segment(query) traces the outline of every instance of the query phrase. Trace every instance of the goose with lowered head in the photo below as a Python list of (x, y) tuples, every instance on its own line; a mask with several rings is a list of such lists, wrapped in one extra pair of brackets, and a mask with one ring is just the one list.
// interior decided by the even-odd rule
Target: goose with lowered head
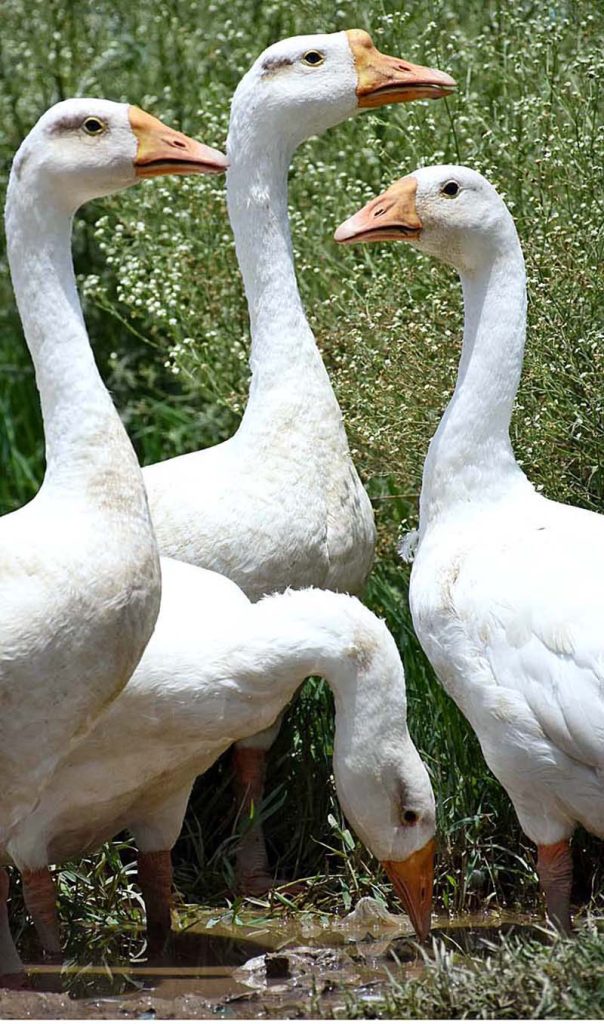
[[(252, 379), (247, 407), (237, 433), (223, 444), (147, 467), (143, 472), (161, 553), (223, 573), (236, 582), (253, 601), (270, 592), (311, 585), (351, 593), (360, 593), (372, 564), (375, 532), (371, 506), (351, 459), (341, 412), (303, 308), (296, 281), (287, 209), (287, 169), (297, 147), (311, 136), (322, 133), (360, 111), (391, 103), (446, 96), (456, 85), (447, 74), (380, 54), (364, 30), (285, 38), (263, 52), (240, 82), (232, 102), (228, 141), (227, 201), (250, 315)], [(246, 813), (261, 804), (266, 753), (279, 726), (237, 747), (234, 766)], [(261, 828), (250, 828), (238, 855), (238, 883), (245, 892), (263, 892), (272, 884)]]
[[(306, 675), (324, 675), (334, 692), (336, 712), (334, 770), (337, 794), (349, 821), (369, 850), (381, 861), (409, 913), (418, 937), (425, 938), (430, 927), (435, 821), (434, 799), (427, 772), (407, 731), (404, 671), (396, 645), (386, 626), (354, 597), (312, 589), (270, 596), (253, 605), (235, 583), (218, 574), (169, 559), (162, 559), (162, 600), (156, 628), (141, 661), (122, 694), (96, 723), (92, 732), (59, 767), (46, 800), (29, 819), (39, 843), (40, 866), (80, 856), (127, 827), (137, 843), (139, 880), (145, 902), (150, 953), (159, 954), (170, 932), (171, 848), (179, 835), (192, 784), (233, 741), (265, 728), (275, 719)], [(43, 939), (52, 927), (58, 945), (57, 916), (43, 921)]]
[(418, 544), (411, 577), (410, 600), (416, 632), (438, 676), (476, 731), (487, 763), (510, 796), (524, 831), (538, 846), (537, 868), (550, 920), (566, 932), (571, 930), (570, 893), (572, 878), (570, 839), (578, 824), (604, 838), (604, 516), (549, 500), (535, 490), (515, 459), (508, 434), (522, 366), (526, 323), (526, 290), (524, 260), (513, 220), (498, 192), (478, 173), (460, 166), (439, 166), (421, 169), (398, 182), (337, 229), (336, 240), (343, 242), (400, 239), (454, 267), (461, 277), (465, 311), (464, 338), (456, 389), (429, 448), (423, 474)]
[(139, 466), (133, 449), (95, 365), (77, 293), (71, 255), (70, 237), (73, 214), (83, 202), (130, 186), (141, 178), (159, 174), (225, 170), (225, 157), (176, 132), (136, 107), (97, 99), (74, 99), (59, 103), (43, 115), (15, 155), (8, 186), (6, 216), (8, 258), (19, 312), (34, 365), (42, 408), (46, 451), (46, 471), (40, 491), (27, 506), (0, 519), (0, 845), (25, 872), (36, 858), (22, 829), (28, 815), (39, 803), (57, 765), (123, 687), (136, 666), (155, 625), (160, 599), (159, 559)]

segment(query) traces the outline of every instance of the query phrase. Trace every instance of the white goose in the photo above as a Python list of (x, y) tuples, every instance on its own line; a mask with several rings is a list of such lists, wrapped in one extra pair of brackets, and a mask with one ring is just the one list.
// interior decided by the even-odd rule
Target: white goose
[[(341, 413), (303, 309), (296, 282), (287, 211), (287, 173), (293, 153), (302, 142), (368, 107), (446, 95), (456, 84), (448, 75), (385, 56), (376, 50), (367, 32), (353, 31), (288, 38), (266, 49), (241, 81), (233, 98), (227, 150), (229, 161), (227, 188), (228, 207), (250, 312), (252, 380), (247, 408), (237, 433), (225, 443), (145, 468), (144, 476), (161, 553), (222, 573), (237, 582), (251, 600), (288, 587), (316, 586), (352, 593), (360, 593), (372, 563), (375, 533), (371, 506), (351, 459)], [(277, 727), (239, 747), (235, 759), (235, 773), (248, 806), (261, 804), (266, 752), (278, 731)], [(264, 892), (272, 881), (260, 828), (249, 830), (238, 859), (239, 886), (247, 892)]]
[(225, 169), (225, 158), (165, 126), (136, 107), (95, 99), (76, 99), (58, 104), (41, 117), (16, 154), (9, 181), (6, 208), (8, 255), (17, 302), (35, 369), (42, 408), (46, 447), (46, 474), (38, 494), (28, 505), (0, 521), (0, 844), (23, 871), (37, 866), (26, 823), (60, 759), (82, 738), (100, 712), (119, 694), (137, 664), (154, 627), (160, 600), (160, 565), (137, 458), (95, 365), (78, 299), (71, 257), (70, 235), (73, 215), (82, 202), (133, 185), (139, 178), (163, 173)]
[[(44, 844), (44, 864), (81, 856), (125, 828), (133, 833), (138, 849), (139, 882), (145, 899), (150, 952), (159, 954), (170, 932), (171, 872), (170, 850), (179, 835), (192, 784), (234, 741), (270, 726), (305, 677), (318, 673), (326, 678), (334, 692), (336, 708), (334, 768), (337, 791), (343, 809), (362, 840), (384, 866), (409, 913), (418, 935), (424, 939), (430, 926), (435, 820), (434, 800), (429, 778), (407, 730), (405, 680), (399, 653), (384, 623), (353, 597), (317, 590), (290, 591), (252, 604), (235, 583), (217, 574), (170, 559), (162, 559), (162, 602), (155, 632), (136, 670), (122, 694), (96, 723), (93, 732), (61, 765), (43, 802), (29, 821)], [(47, 938), (51, 921), (42, 921), (42, 939)], [(53, 928), (58, 941), (56, 916)]]
[(421, 496), (419, 541), (411, 578), (410, 600), (416, 632), (439, 678), (476, 730), (487, 763), (510, 795), (523, 830), (538, 846), (538, 871), (550, 919), (569, 932), (572, 865), (569, 841), (577, 824), (604, 838), (604, 516), (549, 500), (537, 493), (515, 460), (509, 437), (509, 425), (522, 367), (526, 319), (525, 265), (512, 217), (493, 187), (480, 174), (456, 165), (420, 169), (397, 183), (339, 228), (335, 237), (343, 242), (399, 238), (455, 267), (461, 277), (465, 308), (464, 340), (456, 389), (430, 447), (425, 464)]

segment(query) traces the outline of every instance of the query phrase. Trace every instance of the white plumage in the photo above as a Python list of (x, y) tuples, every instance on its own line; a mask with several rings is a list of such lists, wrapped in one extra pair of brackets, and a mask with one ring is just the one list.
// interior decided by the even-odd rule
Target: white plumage
[[(482, 509), (478, 522), (469, 516), (450, 533), (446, 526), (427, 532), (413, 567), (411, 603), (418, 633), (437, 673), (476, 730), (487, 762), (510, 794), (524, 831), (539, 845), (552, 845), (570, 836), (578, 822), (597, 835), (604, 835), (604, 667), (601, 622), (604, 605), (604, 525), (599, 515), (555, 504), (534, 493), (523, 503), (500, 501), (497, 509)], [(571, 551), (566, 542), (571, 529), (578, 538)], [(442, 550), (443, 527), (448, 539), (446, 556)]]
[[(220, 575), (173, 560), (162, 559), (162, 602), (155, 632), (128, 686), (55, 775), (51, 792), (29, 822), (38, 840), (41, 865), (79, 856), (128, 827), (139, 848), (139, 868), (151, 940), (156, 948), (164, 944), (169, 926), (170, 885), (169, 852), (178, 837), (192, 784), (232, 742), (270, 725), (308, 674), (324, 675), (335, 693), (336, 713), (334, 768), (338, 796), (353, 827), (372, 852), (385, 864), (421, 935), (429, 929), (435, 813), (430, 781), (407, 730), (404, 674), (397, 648), (385, 625), (354, 598), (320, 590), (289, 591), (252, 604), (235, 584)], [(405, 810), (417, 815), (411, 825), (403, 818)]]
[(477, 732), (486, 761), (511, 797), (523, 829), (539, 848), (538, 868), (551, 918), (566, 930), (570, 928), (569, 898), (572, 873), (568, 841), (578, 823), (604, 837), (604, 519), (602, 515), (553, 502), (536, 492), (515, 460), (509, 438), (509, 424), (522, 366), (526, 319), (525, 265), (513, 221), (502, 199), (484, 178), (466, 168), (447, 166), (421, 169), (395, 185), (338, 229), (339, 240), (406, 237), (415, 247), (452, 264), (460, 272), (465, 302), (464, 341), (456, 390), (431, 443), (424, 469), (418, 547), (412, 571), (410, 597), (416, 632), (441, 681)]
[[(274, 591), (312, 585), (352, 593), (361, 592), (373, 559), (375, 532), (372, 508), (351, 459), (341, 412), (303, 309), (296, 281), (287, 210), (287, 172), (294, 150), (303, 142), (357, 113), (360, 107), (444, 94), (455, 84), (447, 75), (380, 55), (365, 32), (353, 31), (286, 39), (266, 49), (241, 81), (233, 98), (228, 143), (227, 201), (249, 308), (252, 340), (250, 398), (236, 436), (212, 449), (191, 453), (145, 468), (144, 476), (161, 553), (221, 572), (238, 583), (252, 601)], [(239, 881), (247, 891), (263, 891), (271, 881), (262, 836), (255, 833), (239, 854)], [(255, 750), (269, 747), (276, 730), (253, 740)], [(260, 799), (262, 785), (259, 777), (255, 798)]]
[[(9, 180), (6, 209), (8, 255), (18, 307), (35, 368), (45, 430), (46, 472), (40, 491), (28, 505), (0, 520), (0, 845), (24, 873), (37, 869), (39, 839), (29, 817), (44, 799), (56, 767), (121, 691), (137, 664), (154, 627), (160, 600), (159, 559), (138, 460), (93, 360), (76, 288), (70, 241), (73, 214), (82, 203), (134, 184), (138, 177), (176, 171), (224, 169), (224, 157), (174, 132), (136, 107), (95, 99), (74, 99), (57, 104), (42, 117), (17, 152)], [(19, 967), (3, 915), (0, 921), (0, 973), (10, 973)], [(4, 874), (0, 886), (8, 888)]]
[[(371, 566), (375, 533), (371, 506), (351, 460), (341, 412), (303, 309), (296, 282), (287, 211), (287, 171), (293, 152), (302, 141), (340, 122), (357, 111), (355, 63), (346, 32), (329, 35), (301, 37), (277, 43), (262, 54), (241, 81), (233, 97), (228, 142), (227, 201), (250, 313), (252, 339), (250, 396), (238, 433), (222, 444), (144, 468), (144, 476), (161, 553), (223, 573), (239, 584), (253, 601), (274, 590), (312, 585), (354, 592), (361, 589)], [(300, 58), (312, 47), (326, 52), (325, 63), (318, 68), (304, 67)]]
[[(160, 586), (159, 562), (138, 462), (118, 415), (96, 369), (78, 299), (70, 252), (71, 221), (76, 208), (85, 200), (134, 183), (137, 140), (130, 126), (128, 105), (81, 99), (58, 104), (42, 117), (16, 154), (9, 182), (6, 209), (8, 254), (18, 306), (34, 364), (43, 412), (46, 448), (46, 475), (37, 496), (26, 506), (0, 520), (0, 782), (3, 796), (0, 808), (0, 841), (25, 868), (28, 856), (19, 836), (20, 822), (37, 803), (58, 761), (127, 682), (151, 634), (159, 608)], [(89, 117), (109, 127), (98, 139), (87, 135), (82, 126)]]

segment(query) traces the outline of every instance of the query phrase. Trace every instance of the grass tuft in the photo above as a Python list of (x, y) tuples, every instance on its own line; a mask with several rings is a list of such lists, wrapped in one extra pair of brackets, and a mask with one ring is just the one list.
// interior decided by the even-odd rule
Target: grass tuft
[(419, 979), (406, 982), (394, 982), (382, 1001), (365, 1002), (351, 998), (346, 1007), (345, 1019), (492, 1019), (600, 1019), (604, 1013), (604, 976), (602, 969), (604, 954), (604, 932), (596, 930), (598, 922), (592, 920), (574, 940), (555, 938), (549, 948), (540, 942), (519, 937), (503, 938), (492, 944), (487, 956), (458, 957), (441, 942), (434, 942), (432, 958), (426, 958), (425, 971)]

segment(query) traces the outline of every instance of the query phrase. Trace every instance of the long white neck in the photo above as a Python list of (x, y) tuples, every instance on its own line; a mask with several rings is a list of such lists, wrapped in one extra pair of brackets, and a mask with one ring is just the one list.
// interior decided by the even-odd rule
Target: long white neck
[(515, 460), (509, 436), (510, 421), (522, 369), (526, 321), (526, 290), (524, 262), (516, 231), (510, 223), (505, 243), (494, 256), (475, 271), (461, 273), (465, 312), (463, 346), (455, 391), (430, 445), (424, 468), (420, 507), (420, 538), (433, 520), (460, 503), (496, 499), (514, 487), (530, 490), (531, 486)]
[(249, 309), (252, 341), (251, 360), (252, 379), (248, 404), (242, 425), (244, 430), (259, 422), (273, 424), (283, 415), (290, 416), (302, 405), (313, 408), (313, 420), (320, 423), (327, 415), (336, 423), (343, 436), (340, 411), (301, 302), (296, 279), (287, 208), (287, 174), (292, 153), (288, 143), (276, 134), (269, 140), (254, 132), (253, 119), (234, 104), (227, 145), (230, 166), (227, 176), (227, 203)]
[(307, 675), (320, 675), (327, 681), (335, 697), (335, 738), (333, 763), (338, 797), (348, 819), (363, 842), (381, 859), (400, 859), (393, 855), (400, 820), (392, 821), (400, 808), (402, 785), (430, 800), (430, 782), (407, 730), (404, 670), (394, 640), (384, 625), (355, 598), (327, 591), (308, 590), (288, 592), (263, 599), (250, 608), (248, 640), (238, 629), (237, 644), (228, 663), (230, 677), (241, 681), (254, 700), (261, 701), (263, 688), (269, 688), (271, 697), (278, 693), (282, 708)]
[(258, 682), (270, 680), (271, 691), (278, 687), (285, 704), (303, 679), (310, 675), (319, 675), (327, 680), (335, 698), (337, 742), (344, 751), (379, 740), (378, 755), (382, 758), (391, 741), (398, 751), (402, 738), (407, 736), (404, 671), (395, 644), (384, 623), (353, 597), (328, 591), (308, 589), (267, 597), (250, 607), (247, 639), (239, 630), (233, 658), (244, 676), (253, 676)]
[(9, 264), (18, 307), (26, 339), (34, 364), (44, 423), (46, 454), (45, 494), (55, 487), (62, 492), (69, 490), (84, 494), (86, 481), (98, 477), (105, 469), (113, 484), (120, 467), (128, 471), (130, 490), (134, 490), (138, 468), (133, 450), (108, 393), (99, 375), (90, 346), (77, 292), (71, 254), (71, 213), (41, 189), (34, 190), (13, 172), (9, 185), (6, 208), (6, 229)]

